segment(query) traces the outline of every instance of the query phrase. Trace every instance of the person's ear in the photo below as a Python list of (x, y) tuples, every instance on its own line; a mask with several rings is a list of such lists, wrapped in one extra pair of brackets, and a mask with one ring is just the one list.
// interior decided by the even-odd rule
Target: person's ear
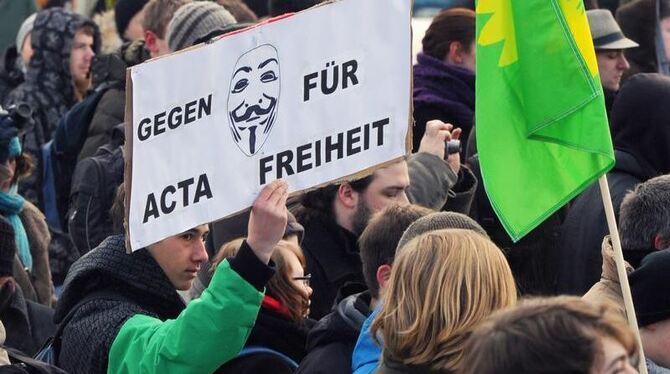
[(157, 38), (156, 34), (151, 31), (145, 29), (144, 34), (145, 46), (147, 50), (151, 53), (152, 56), (158, 53)]
[(664, 238), (661, 234), (657, 234), (654, 239), (654, 248), (657, 250), (662, 250), (667, 248), (670, 247), (670, 245), (669, 241)]
[(392, 266), (388, 264), (385, 264), (378, 267), (376, 275), (376, 279), (379, 287), (380, 295), (383, 289), (385, 289), (388, 282), (390, 278)]
[(354, 209), (358, 206), (359, 193), (353, 190), (350, 184), (346, 182), (339, 185), (337, 193), (337, 197), (341, 204), (348, 209)]
[(463, 63), (463, 59), (462, 55), (463, 51), (463, 47), (461, 43), (457, 41), (454, 41), (449, 44), (449, 49), (446, 58), (446, 62), (452, 64), (459, 65)]

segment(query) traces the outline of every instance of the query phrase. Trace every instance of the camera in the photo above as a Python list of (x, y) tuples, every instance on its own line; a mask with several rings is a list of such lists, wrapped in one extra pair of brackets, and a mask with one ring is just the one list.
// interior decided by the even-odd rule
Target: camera
[(446, 145), (446, 151), (447, 155), (449, 155), (460, 152), (461, 148), (461, 144), (460, 140), (454, 139), (449, 141), (448, 141)]
[(9, 107), (5, 109), (0, 106), (0, 123), (3, 125), (7, 125), (15, 127), (19, 131), (23, 131), (31, 123), (32, 119), (32, 108), (26, 103), (20, 102)]

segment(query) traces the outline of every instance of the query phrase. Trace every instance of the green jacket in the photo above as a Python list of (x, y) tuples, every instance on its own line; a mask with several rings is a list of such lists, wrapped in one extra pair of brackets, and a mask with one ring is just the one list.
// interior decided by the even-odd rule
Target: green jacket
[(127, 320), (115, 338), (109, 354), (108, 373), (211, 373), (224, 363), (233, 358), (241, 351), (253, 327), (264, 295), (233, 271), (226, 260), (218, 268), (209, 286), (203, 293), (201, 297), (190, 303), (177, 319), (164, 321), (144, 315), (138, 314)]
[(218, 268), (210, 285), (199, 299), (186, 306), (163, 270), (146, 249), (127, 254), (125, 250), (125, 238), (120, 235), (109, 237), (96, 248), (80, 258), (71, 266), (53, 319), (59, 324), (72, 312), (72, 317), (63, 329), (61, 345), (58, 354), (58, 365), (71, 374), (120, 373), (210, 373), (238, 354), (243, 347), (255, 322), (262, 300), (265, 286), (274, 273), (273, 269), (259, 260), (245, 241), (236, 256), (225, 261)]

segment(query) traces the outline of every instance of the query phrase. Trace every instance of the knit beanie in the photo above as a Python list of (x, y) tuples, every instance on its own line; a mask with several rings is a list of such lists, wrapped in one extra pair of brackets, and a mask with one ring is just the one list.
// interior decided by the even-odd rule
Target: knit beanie
[(141, 11), (144, 6), (149, 0), (118, 0), (115, 6), (114, 10), (114, 14), (117, 31), (120, 38), (125, 40), (124, 35), (132, 19), (137, 13)]
[(436, 212), (420, 218), (414, 222), (406, 229), (401, 238), (396, 249), (396, 255), (400, 248), (416, 237), (427, 232), (445, 229), (465, 229), (474, 231), (482, 235), (487, 238), (489, 237), (485, 230), (475, 221), (468, 216), (460, 213), (452, 212)]
[(645, 257), (638, 268), (632, 272), (628, 276), (635, 309), (638, 322), (641, 327), (665, 320), (670, 318), (670, 249), (653, 252)]
[(13, 265), (16, 249), (15, 234), (12, 226), (9, 222), (2, 218), (0, 218), (0, 276), (9, 275), (13, 275)]
[(23, 46), (24, 41), (28, 34), (32, 32), (35, 20), (37, 13), (34, 13), (24, 20), (19, 29), (17, 34), (15, 44), (16, 42), (16, 48), (19, 55), (21, 55), (21, 51)]
[(204, 1), (198, 1), (183, 5), (175, 12), (174, 16), (168, 25), (166, 38), (171, 51), (177, 51), (192, 46), (195, 41), (206, 35), (214, 29), (222, 28), (232, 24), (236, 23), (235, 18), (224, 8), (216, 3)]

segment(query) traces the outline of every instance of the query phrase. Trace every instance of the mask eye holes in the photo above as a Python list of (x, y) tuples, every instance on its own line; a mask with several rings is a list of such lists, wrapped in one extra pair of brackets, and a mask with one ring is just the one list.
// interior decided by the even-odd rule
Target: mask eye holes
[(264, 73), (263, 73), (260, 78), (261, 82), (266, 83), (270, 82), (275, 81), (278, 79), (274, 71), (269, 71)]
[(243, 91), (249, 84), (248, 80), (246, 79), (240, 79), (240, 80), (236, 82), (234, 87), (233, 88), (232, 93), (238, 93)]

